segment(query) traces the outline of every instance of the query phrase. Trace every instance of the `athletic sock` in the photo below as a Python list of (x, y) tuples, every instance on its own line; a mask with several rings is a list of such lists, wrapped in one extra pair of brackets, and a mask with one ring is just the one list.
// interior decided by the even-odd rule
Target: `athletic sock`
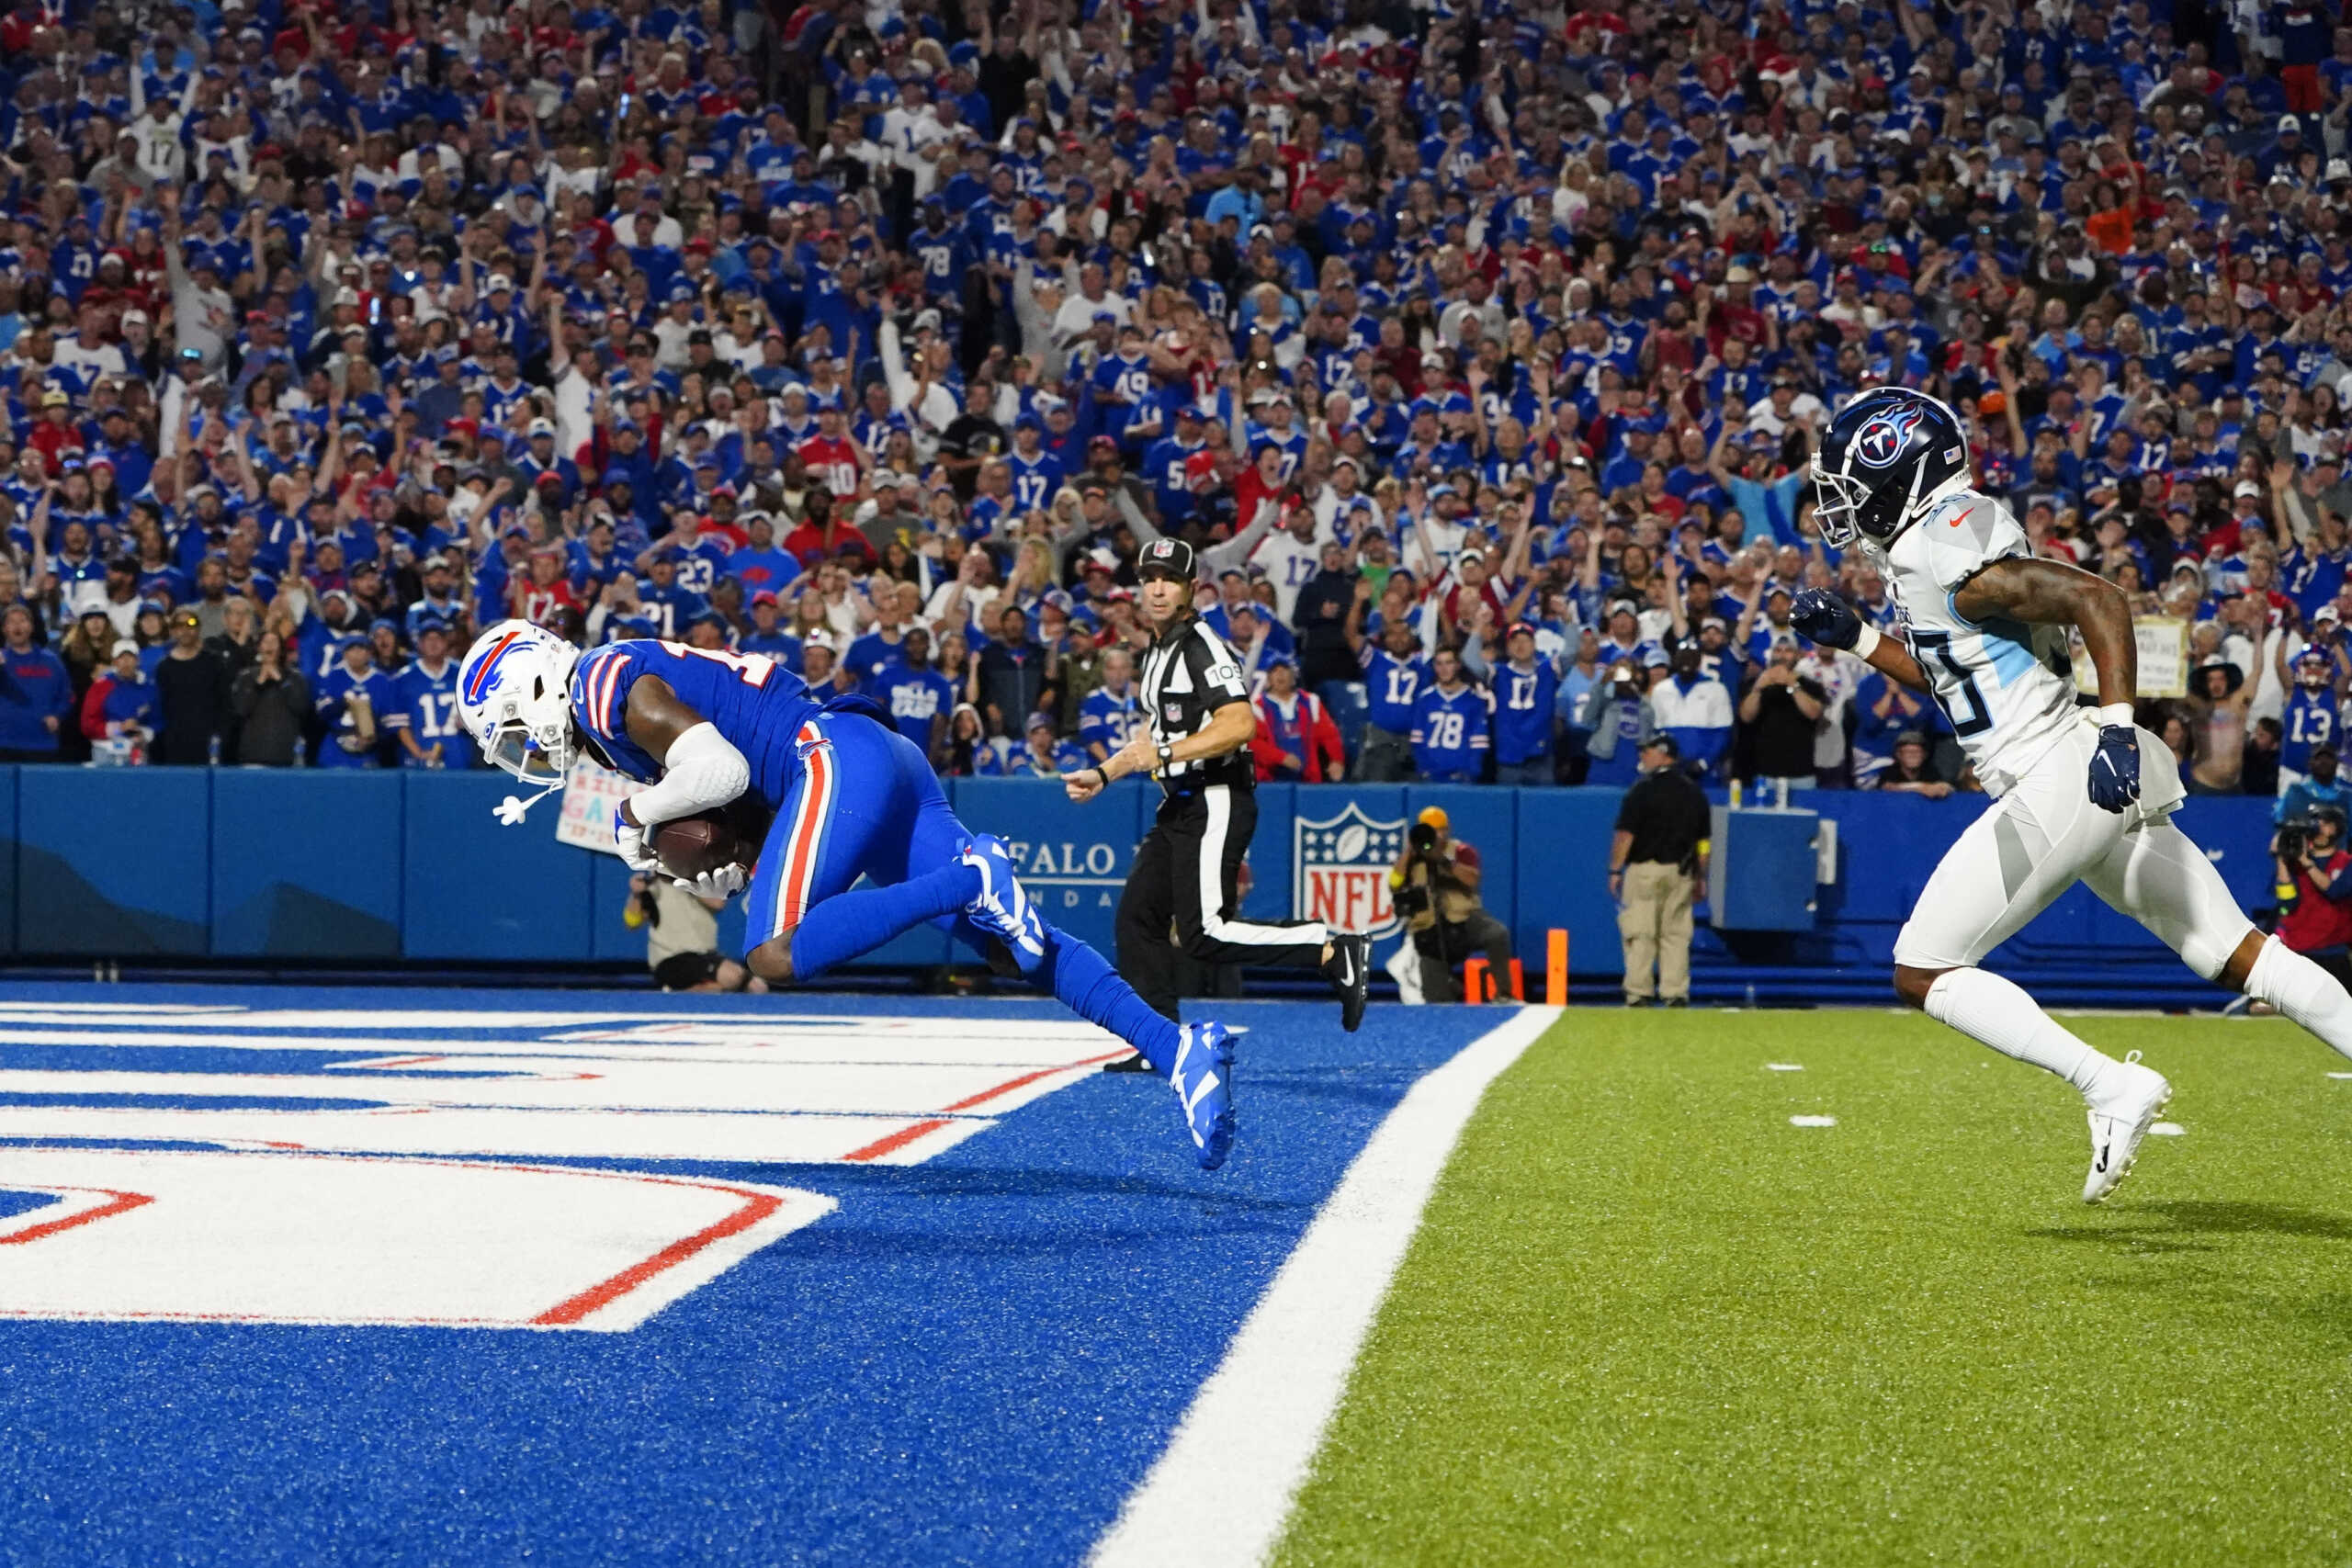
[(2270, 1005), (2346, 1057), (2352, 1057), (2352, 996), (2325, 970), (2307, 957), (2290, 949), (2274, 936), (2265, 941), (2245, 985), (2247, 995)]
[(961, 911), (982, 893), (982, 877), (978, 867), (957, 863), (896, 885), (861, 887), (827, 898), (808, 911), (793, 932), (791, 948), (794, 980), (804, 982), (864, 953), (925, 921)]
[(1157, 1011), (1118, 974), (1096, 949), (1049, 924), (1046, 928), (1049, 982), (1057, 999), (1080, 1016), (1117, 1034), (1132, 1045), (1164, 1076), (1173, 1072), (1181, 1026)]
[(2094, 1100), (2102, 1076), (2119, 1066), (2058, 1024), (2018, 985), (1988, 971), (1972, 967), (1946, 971), (1934, 981), (1926, 999), (1925, 1011), (1932, 1018), (2008, 1056), (2038, 1066), (2062, 1077)]

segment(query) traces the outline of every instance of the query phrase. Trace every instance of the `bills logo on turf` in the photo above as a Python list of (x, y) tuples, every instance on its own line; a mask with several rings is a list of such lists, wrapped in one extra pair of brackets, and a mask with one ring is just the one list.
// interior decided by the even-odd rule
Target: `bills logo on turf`
[(1911, 434), (1924, 417), (1920, 409), (1913, 407), (1877, 416), (1864, 424), (1854, 438), (1853, 449), (1858, 460), (1873, 467), (1884, 467), (1894, 461), (1907, 445)]
[(1380, 822), (1370, 818), (1352, 801), (1336, 815), (1323, 819), (1296, 818), (1294, 830), (1295, 911), (1299, 918), (1318, 920), (1339, 929), (1382, 937), (1399, 928), (1386, 877), (1403, 846), (1407, 823), (1401, 818)]

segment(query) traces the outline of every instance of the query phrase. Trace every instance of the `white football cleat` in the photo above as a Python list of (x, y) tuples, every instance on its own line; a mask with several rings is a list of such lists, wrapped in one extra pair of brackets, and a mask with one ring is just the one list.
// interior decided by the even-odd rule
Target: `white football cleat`
[(2082, 1198), (2088, 1205), (2101, 1202), (2131, 1171), (2141, 1142), (2171, 1100), (2173, 1088), (2161, 1074), (2140, 1064), (2140, 1052), (2132, 1051), (2120, 1066), (2122, 1089), (2087, 1110), (2092, 1146), (2092, 1158)]

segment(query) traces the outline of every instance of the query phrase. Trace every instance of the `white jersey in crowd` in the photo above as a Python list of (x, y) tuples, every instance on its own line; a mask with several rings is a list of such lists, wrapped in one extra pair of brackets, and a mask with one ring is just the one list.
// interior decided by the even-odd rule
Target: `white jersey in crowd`
[(1885, 548), (1865, 546), (1904, 613), (1910, 650), (1933, 684), (1935, 695), (1987, 792), (2006, 794), (2057, 740), (2079, 725), (2065, 627), (1995, 618), (1979, 625), (1962, 617), (1952, 604), (1955, 590), (1995, 559), (2031, 555), (2023, 529), (2004, 504), (1981, 493), (1962, 489), (1944, 500)]

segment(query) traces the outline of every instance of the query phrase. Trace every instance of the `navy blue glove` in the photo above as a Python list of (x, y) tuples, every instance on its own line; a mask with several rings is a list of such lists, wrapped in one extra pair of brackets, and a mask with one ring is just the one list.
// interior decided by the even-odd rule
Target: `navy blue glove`
[(1806, 588), (1794, 597), (1790, 622), (1796, 631), (1815, 643), (1843, 650), (1852, 650), (1860, 640), (1862, 626), (1854, 611), (1841, 599), (1826, 589)]
[(2100, 729), (2098, 749), (2089, 767), (2088, 797), (2095, 806), (2111, 813), (2120, 813), (2141, 796), (2140, 761), (2134, 727), (2125, 725), (2107, 725)]

